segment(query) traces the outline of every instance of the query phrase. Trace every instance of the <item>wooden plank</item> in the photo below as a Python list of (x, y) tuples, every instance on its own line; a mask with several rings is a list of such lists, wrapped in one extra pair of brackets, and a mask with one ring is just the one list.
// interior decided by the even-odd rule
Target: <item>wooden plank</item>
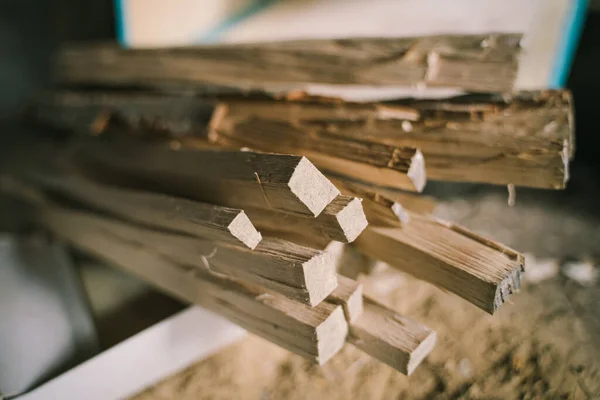
[(436, 341), (436, 332), (414, 320), (402, 316), (390, 309), (365, 296), (363, 297), (364, 311), (360, 317), (350, 325), (350, 333), (347, 340), (358, 348), (406, 375), (410, 375), (432, 350)]
[(522, 254), (451, 223), (412, 214), (409, 223), (400, 228), (368, 227), (355, 243), (359, 250), (372, 257), (383, 261), (418, 278), (434, 284), (461, 297), (489, 313), (493, 314), (507, 299), (513, 293), (519, 290), (524, 266), (524, 259)]
[(426, 181), (425, 165), (421, 152), (415, 148), (391, 146), (357, 138), (348, 138), (326, 132), (307, 132), (297, 128), (291, 123), (287, 124), (252, 117), (247, 119), (238, 115), (229, 113), (229, 106), (223, 103), (217, 106), (210, 124), (209, 139), (213, 142), (224, 146), (237, 148), (246, 147), (263, 151), (305, 155), (323, 171), (345, 176), (350, 176), (370, 183), (385, 185), (401, 189), (420, 192), (424, 188)]
[(70, 174), (61, 174), (53, 175), (39, 171), (32, 177), (32, 181), (46, 189), (56, 192), (84, 203), (89, 206), (108, 212), (127, 220), (148, 226), (186, 233), (206, 239), (255, 249), (262, 237), (243, 210), (219, 206), (156, 193), (132, 190), (97, 183), (83, 177)]
[(87, 90), (83, 91), (65, 90), (57, 90), (40, 94), (33, 100), (28, 115), (40, 122), (55, 128), (96, 135), (112, 129), (124, 130), (147, 136), (158, 137), (162, 136), (175, 137), (204, 133), (214, 107), (209, 101), (196, 97), (181, 95), (173, 95), (135, 91), (115, 91)]
[(264, 209), (246, 208), (246, 212), (253, 223), (258, 227), (274, 235), (281, 232), (288, 232), (309, 237), (316, 237), (348, 243), (353, 242), (366, 227), (368, 223), (362, 206), (361, 199), (354, 197), (339, 195), (316, 218)]
[(42, 223), (56, 234), (75, 246), (144, 280), (159, 289), (184, 301), (197, 304), (221, 315), (251, 332), (295, 353), (312, 360), (322, 365), (341, 349), (347, 336), (348, 328), (341, 305), (336, 307), (326, 301), (313, 308), (277, 294), (272, 294), (262, 290), (205, 270), (195, 270), (193, 273), (133, 242), (126, 241), (88, 219), (72, 218), (72, 212), (67, 219), (54, 209), (47, 209), (41, 212)]
[(340, 192), (306, 157), (277, 154), (269, 154), (246, 151), (232, 151), (209, 148), (182, 149), (176, 150), (163, 145), (121, 140), (79, 140), (72, 148), (71, 159), (87, 168), (88, 172), (110, 172), (110, 179), (134, 178), (127, 183), (143, 184), (157, 190), (184, 197), (235, 208), (255, 207), (279, 210), (316, 217)]
[(130, 224), (93, 214), (62, 210), (61, 215), (66, 219), (78, 219), (103, 228), (119, 238), (148, 248), (160, 255), (192, 270), (209, 270), (258, 285), (292, 299), (311, 306), (316, 306), (330, 294), (337, 286), (337, 273), (333, 257), (328, 253), (319, 250), (296, 245), (282, 239), (267, 237), (253, 250), (236, 246), (230, 246), (179, 234), (157, 231)]
[(458, 87), (474, 91), (492, 91), (511, 90), (516, 76), (521, 34), (483, 34), (479, 35), (453, 35), (406, 38), (360, 38), (305, 40), (259, 43), (232, 44), (160, 49), (122, 49), (115, 43), (83, 44), (71, 44), (59, 52), (55, 70), (58, 80), (65, 84), (78, 84), (136, 87), (201, 87), (208, 84), (247, 88), (263, 88), (274, 85), (295, 85), (311, 83), (378, 85), (410, 85)]
[[(309, 150), (332, 155), (345, 153), (361, 161), (361, 155), (370, 153), (361, 148), (370, 144), (373, 158), (389, 161), (390, 149), (418, 148), (425, 158), (428, 179), (524, 186), (559, 189), (564, 188), (568, 178), (568, 165), (574, 151), (572, 99), (568, 90), (550, 91), (520, 92), (512, 94), (477, 94), (437, 100), (401, 99), (383, 103), (346, 103), (341, 100), (303, 97), (293, 101), (259, 98), (230, 98), (221, 104), (211, 126), (219, 135), (247, 146), (275, 150), (279, 148), (291, 149), (296, 147), (310, 157)], [(355, 173), (347, 174), (341, 169), (330, 171), (341, 176), (351, 175), (353, 179), (367, 183), (404, 189), (384, 180), (374, 181)], [(358, 150), (358, 156), (353, 152), (348, 148)]]

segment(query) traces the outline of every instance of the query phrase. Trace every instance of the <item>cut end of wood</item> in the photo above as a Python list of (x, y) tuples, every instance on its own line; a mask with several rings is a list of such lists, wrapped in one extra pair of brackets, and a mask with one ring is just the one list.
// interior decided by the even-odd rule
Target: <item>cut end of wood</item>
[(343, 237), (332, 237), (333, 240), (337, 240), (344, 243), (350, 243), (354, 241), (367, 226), (368, 222), (363, 208), (361, 199), (354, 197), (347, 200), (347, 196), (339, 196), (334, 202), (339, 201), (344, 203), (343, 207), (336, 215), (336, 219), (343, 234)]
[(425, 161), (423, 155), (421, 151), (417, 150), (411, 160), (412, 161), (408, 171), (407, 176), (413, 181), (414, 187), (416, 191), (420, 192), (424, 189), (426, 182), (426, 176)]
[(421, 342), (410, 356), (409, 361), (406, 367), (406, 372), (402, 372), (408, 376), (411, 375), (414, 371), (431, 352), (435, 346), (437, 339), (437, 335), (435, 331), (431, 330), (428, 336)]
[(242, 243), (251, 249), (255, 249), (262, 239), (262, 236), (260, 232), (258, 232), (244, 211), (241, 211), (232, 221), (229, 225), (228, 229), (234, 237), (236, 237)]
[(519, 263), (519, 267), (511, 271), (508, 276), (497, 285), (494, 300), (493, 309), (489, 310), (490, 314), (492, 314), (500, 308), (508, 299), (513, 293), (518, 293), (521, 287), (521, 281), (524, 271), (524, 257), (520, 253), (516, 261)]
[(319, 215), (331, 201), (333, 201), (340, 193), (338, 189), (306, 158), (302, 157), (295, 170), (288, 184), (292, 192), (305, 204), (308, 209), (315, 217)]
[(336, 354), (340, 351), (344, 344), (348, 335), (348, 324), (346, 321), (343, 310), (341, 306), (337, 306), (324, 322), (319, 325), (316, 330), (316, 339), (318, 343), (318, 353), (316, 360), (319, 365), (323, 365)]
[(317, 305), (333, 292), (338, 285), (337, 274), (333, 255), (327, 252), (322, 253), (303, 264), (304, 275), (305, 283), (308, 294), (308, 304), (313, 307)]

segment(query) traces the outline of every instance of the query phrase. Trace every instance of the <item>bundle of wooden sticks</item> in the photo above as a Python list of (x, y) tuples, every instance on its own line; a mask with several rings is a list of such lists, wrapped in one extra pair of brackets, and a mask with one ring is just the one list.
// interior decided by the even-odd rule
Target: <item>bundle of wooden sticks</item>
[[(73, 45), (59, 52), (57, 71), (60, 87), (37, 98), (26, 115), (45, 128), (67, 132), (67, 140), (43, 149), (24, 166), (4, 176), (2, 188), (34, 204), (38, 223), (74, 246), (142, 278), (170, 295), (202, 306), (291, 351), (324, 364), (348, 342), (403, 373), (410, 374), (434, 347), (435, 331), (363, 295), (356, 271), (364, 271), (376, 259), (457, 295), (492, 314), (520, 287), (523, 255), (454, 224), (432, 218), (433, 200), (419, 194), (429, 179), (564, 189), (573, 152), (572, 104), (566, 91), (511, 92), (518, 65), (520, 35), (480, 35), (387, 39), (353, 39), (285, 42), (170, 49), (124, 50), (112, 45)], [(443, 99), (399, 99), (370, 102), (348, 102), (339, 98), (310, 95), (302, 88), (312, 84), (389, 86), (405, 85), (454, 87), (471, 93)]]

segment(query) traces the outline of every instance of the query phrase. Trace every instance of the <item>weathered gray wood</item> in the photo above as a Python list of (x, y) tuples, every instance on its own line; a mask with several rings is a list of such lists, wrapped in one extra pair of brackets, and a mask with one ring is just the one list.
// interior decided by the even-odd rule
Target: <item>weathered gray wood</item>
[(287, 232), (309, 237), (316, 237), (348, 243), (353, 242), (366, 227), (368, 223), (362, 206), (361, 199), (354, 197), (339, 195), (316, 218), (264, 209), (246, 208), (246, 212), (253, 223), (258, 227), (274, 235), (281, 232)]
[[(565, 90), (506, 94), (469, 95), (439, 100), (399, 100), (383, 103), (345, 103), (341, 101), (305, 98), (294, 101), (232, 98), (220, 104), (211, 124), (211, 129), (231, 141), (251, 147), (268, 150), (297, 148), (303, 151), (311, 151), (343, 157), (344, 152), (357, 161), (370, 162), (361, 155), (374, 154), (372, 159), (390, 160), (390, 149), (418, 148), (424, 154), (428, 179), (515, 185), (557, 189), (564, 188), (568, 177), (568, 161), (574, 150), (571, 94)], [(352, 173), (352, 179), (382, 186), (394, 187), (393, 181), (371, 181), (363, 175)], [(330, 171), (343, 176), (345, 172), (341, 169)]]
[(72, 44), (59, 52), (55, 70), (58, 80), (70, 84), (81, 84), (159, 87), (174, 86), (187, 88), (209, 84), (248, 88), (263, 88), (274, 84), (299, 85), (309, 83), (385, 85), (417, 85), (458, 87), (476, 91), (510, 90), (516, 77), (521, 34), (484, 34), (480, 35), (454, 35), (405, 38), (359, 38), (310, 40), (188, 47), (182, 48), (124, 50), (113, 44)]
[(491, 314), (507, 301), (509, 296), (520, 289), (520, 282), (524, 267), (524, 256), (509, 248), (485, 238), (456, 225), (411, 213), (410, 222), (400, 228), (368, 227), (355, 242), (357, 248), (366, 254), (425, 281), (429, 282), (458, 295), (466, 300)]
[(59, 210), (47, 208), (40, 213), (43, 224), (56, 234), (75, 246), (144, 280), (159, 289), (184, 301), (197, 304), (221, 315), (251, 332), (291, 351), (319, 363), (323, 364), (342, 348), (347, 336), (348, 328), (342, 307), (324, 301), (314, 308), (304, 305), (277, 294), (272, 294), (262, 290), (205, 270), (190, 271), (134, 242), (130, 242), (122, 239), (84, 215), (64, 214)]
[(243, 210), (219, 206), (151, 192), (132, 190), (97, 183), (83, 177), (70, 174), (48, 174), (41, 170), (29, 177), (33, 183), (62, 195), (73, 198), (90, 206), (116, 215), (124, 219), (150, 226), (189, 234), (211, 240), (254, 249), (262, 239), (261, 235), (256, 229)]
[(316, 216), (339, 194), (339, 190), (305, 157), (288, 155), (258, 153), (246, 151), (232, 151), (210, 148), (172, 149), (162, 144), (152, 144), (130, 141), (81, 139), (72, 146), (70, 158), (80, 165), (85, 165), (90, 172), (108, 172), (113, 179), (133, 178), (138, 184), (142, 182), (153, 189), (184, 197), (235, 208), (255, 207), (279, 210), (312, 216)]
[(432, 350), (436, 341), (436, 333), (426, 326), (412, 319), (405, 317), (365, 296), (363, 297), (364, 311), (360, 317), (351, 324), (348, 341), (358, 348), (406, 375), (410, 375), (414, 370)]

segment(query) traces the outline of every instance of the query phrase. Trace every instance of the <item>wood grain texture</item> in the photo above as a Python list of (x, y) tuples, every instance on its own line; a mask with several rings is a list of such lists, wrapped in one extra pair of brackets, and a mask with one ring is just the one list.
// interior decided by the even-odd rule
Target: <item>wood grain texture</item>
[[(389, 160), (390, 150), (383, 150), (385, 145), (389, 149), (419, 148), (426, 160), (427, 179), (502, 184), (559, 189), (564, 188), (568, 178), (568, 162), (574, 151), (573, 122), (573, 109), (570, 92), (566, 91), (540, 91), (509, 94), (491, 94), (469, 95), (437, 100), (402, 99), (383, 103), (346, 103), (339, 100), (303, 97), (296, 101), (232, 98), (220, 104), (222, 112), (212, 127), (221, 135), (257, 148), (268, 145), (267, 138), (284, 143), (270, 146), (286, 146), (321, 152), (347, 152), (351, 158), (362, 160), (346, 148), (370, 143), (380, 160)], [(392, 183), (384, 181), (372, 182), (354, 173), (353, 179), (393, 187)], [(331, 172), (343, 175), (343, 171), (335, 170)]]
[(358, 348), (406, 375), (410, 375), (414, 370), (432, 350), (436, 341), (436, 333), (431, 329), (412, 319), (405, 317), (365, 296), (363, 297), (364, 311), (360, 317), (351, 324), (348, 341)]
[(353, 242), (366, 227), (368, 223), (363, 210), (361, 199), (354, 197), (338, 195), (316, 218), (264, 209), (246, 208), (246, 212), (253, 223), (258, 227), (274, 235), (281, 232), (288, 232), (310, 237), (316, 237), (348, 243)]
[(115, 215), (121, 218), (148, 226), (186, 233), (206, 239), (254, 249), (262, 239), (261, 234), (256, 229), (243, 210), (225, 207), (179, 198), (158, 193), (131, 190), (97, 183), (89, 179), (71, 174), (62, 174), (54, 175), (38, 171), (30, 180), (36, 184), (46, 189), (74, 199), (87, 205)]
[(219, 45), (178, 48), (125, 50), (113, 43), (97, 44), (73, 44), (62, 49), (58, 54), (55, 71), (58, 80), (63, 83), (121, 86), (163, 87), (168, 85), (187, 88), (209, 84), (248, 88), (263, 88), (270, 85), (298, 85), (310, 83), (380, 85), (416, 85), (457, 87), (475, 91), (511, 90), (516, 76), (521, 34), (484, 34), (480, 35), (454, 35), (407, 38), (359, 38), (311, 40)]
[[(203, 270), (207, 269), (255, 284), (296, 301), (315, 307), (337, 287), (337, 273), (333, 257), (326, 252), (297, 245), (278, 238), (266, 238), (253, 250), (237, 246), (230, 246), (179, 234), (153, 230), (98, 215), (71, 212), (73, 218), (86, 219), (124, 240), (136, 243), (191, 270)], [(69, 211), (62, 211), (65, 218), (69, 215)]]
[(277, 294), (273, 294), (249, 285), (244, 284), (206, 270), (196, 270), (192, 272), (163, 257), (149, 251), (138, 243), (123, 240), (85, 216), (74, 218), (71, 212), (66, 215), (55, 209), (47, 209), (41, 212), (42, 223), (56, 234), (75, 246), (144, 280), (159, 289), (181, 300), (197, 304), (223, 316), (251, 332), (295, 353), (321, 364), (325, 362), (341, 349), (347, 337), (348, 327), (342, 307), (323, 302), (314, 308), (304, 305)]
[(520, 289), (521, 278), (524, 268), (524, 260), (523, 255), (498, 243), (482, 237), (459, 226), (432, 218), (411, 214), (410, 221), (401, 228), (368, 227), (355, 243), (359, 250), (372, 257), (383, 261), (418, 278), (434, 284), (459, 296), (489, 313), (493, 314), (511, 295)]
[(232, 151), (204, 148), (174, 150), (162, 144), (149, 144), (141, 142), (114, 140), (97, 140), (87, 139), (77, 141), (71, 149), (71, 159), (91, 171), (104, 170), (114, 178), (127, 177), (150, 186), (155, 190), (193, 199), (235, 208), (255, 207), (279, 210), (316, 217), (340, 192), (306, 157), (287, 155), (258, 153), (246, 151)]
[[(293, 123), (276, 121), (251, 115), (246, 118), (245, 104), (218, 104), (211, 122), (209, 138), (212, 142), (228, 147), (246, 147), (263, 151), (304, 155), (317, 165), (321, 170), (344, 176), (350, 176), (368, 182), (418, 192), (422, 191), (426, 182), (425, 164), (421, 152), (415, 148), (391, 146), (357, 138), (349, 138), (327, 132), (309, 132), (295, 127)], [(263, 114), (268, 112), (264, 109)]]

